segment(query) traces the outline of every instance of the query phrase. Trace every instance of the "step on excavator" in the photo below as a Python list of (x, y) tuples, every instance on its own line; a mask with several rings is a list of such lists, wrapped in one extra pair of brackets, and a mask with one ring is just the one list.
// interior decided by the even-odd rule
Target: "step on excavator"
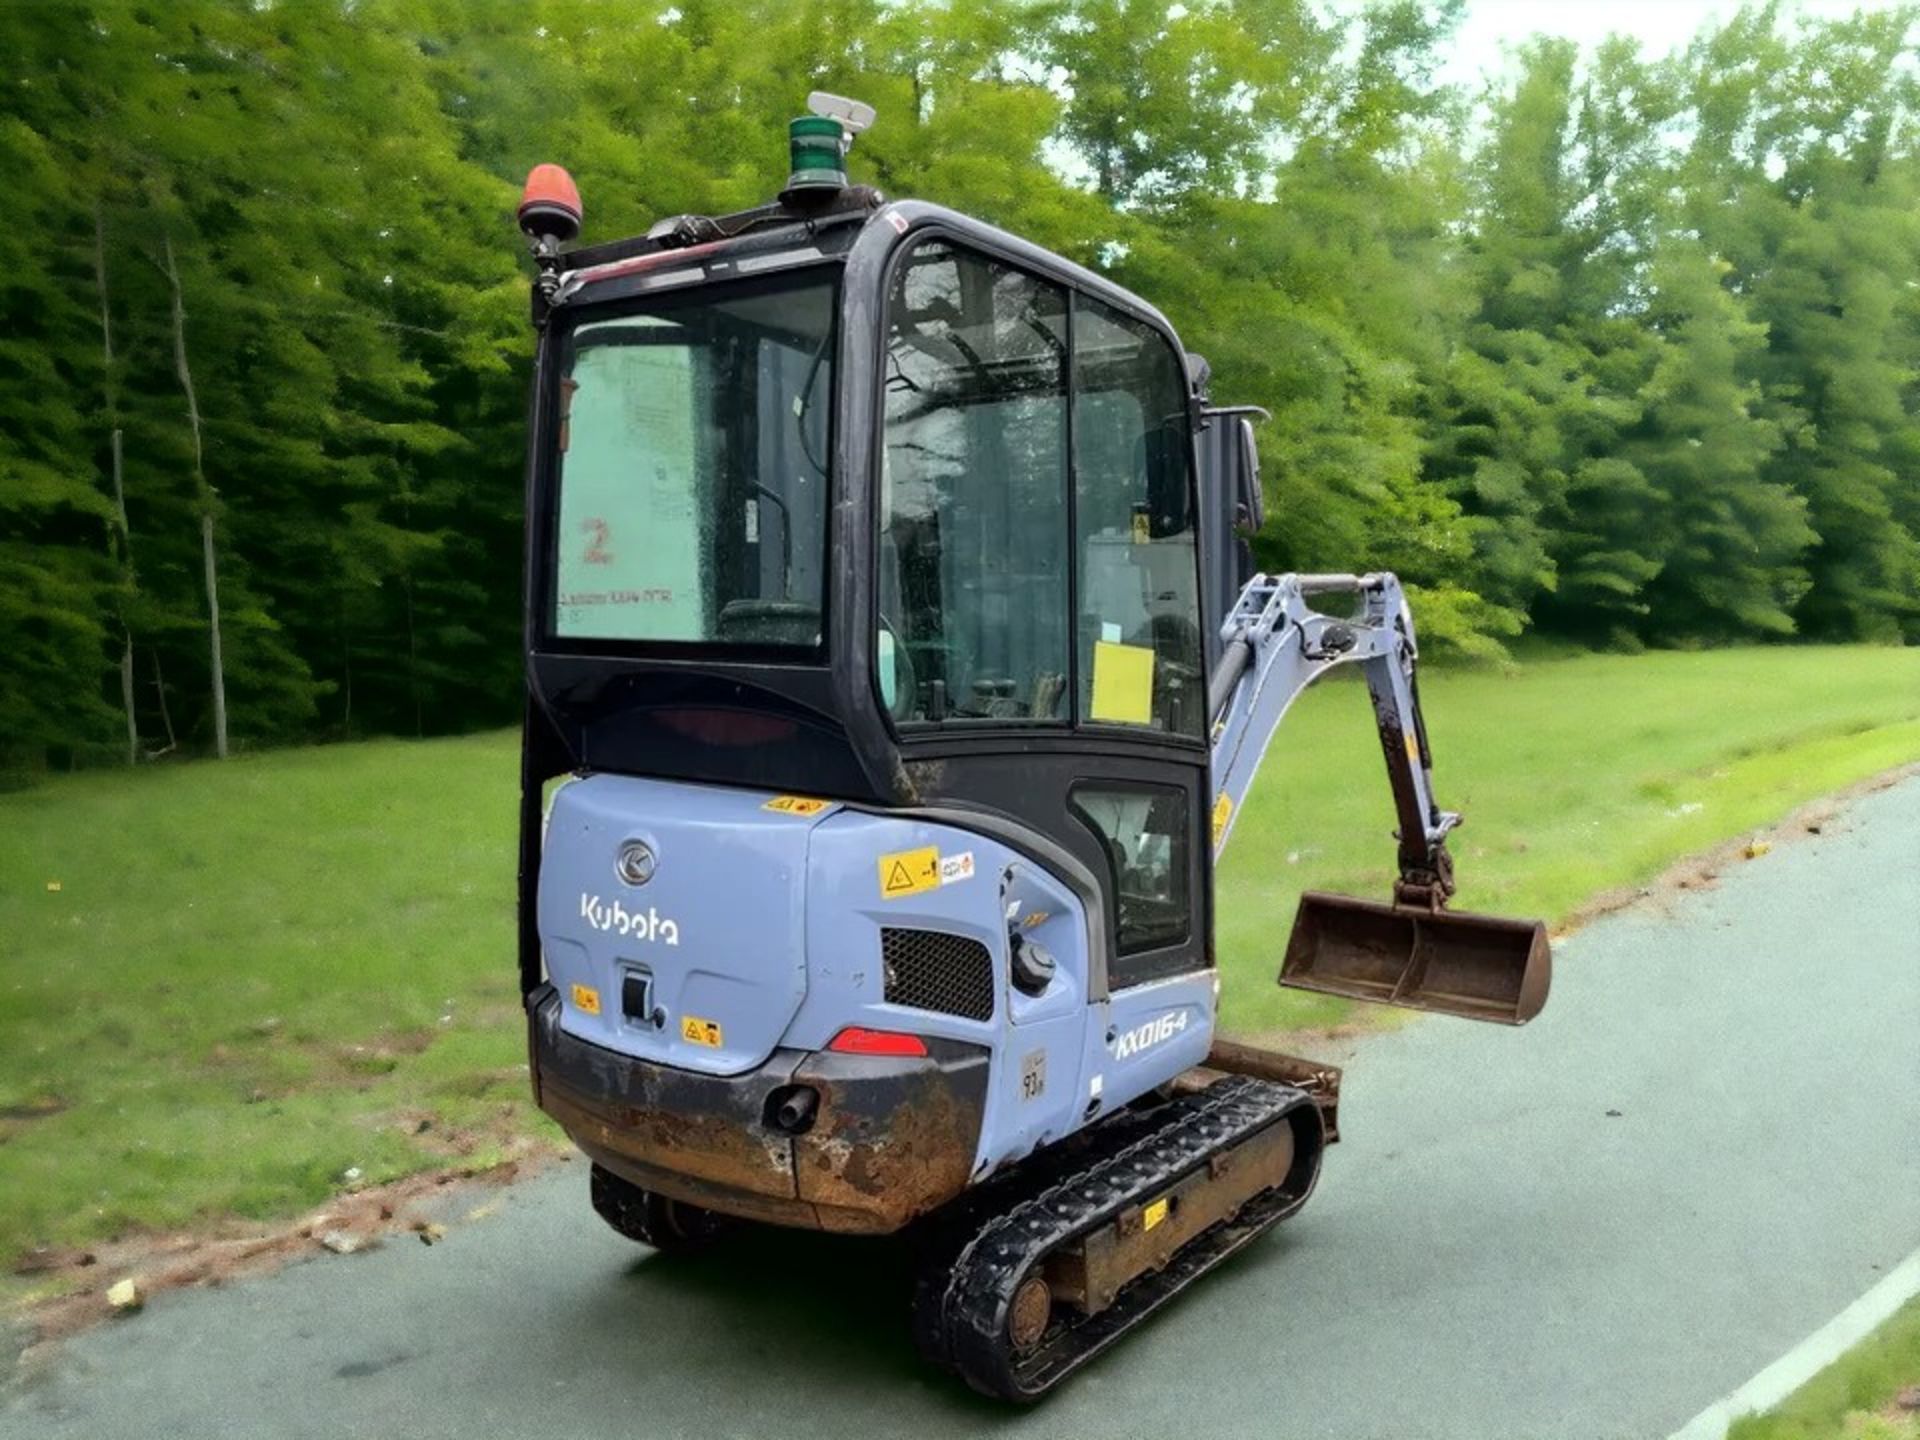
[(922, 1354), (985, 1394), (1020, 1403), (1041, 1397), (1185, 1287), (1306, 1203), (1336, 1131), (1339, 1070), (1219, 1037), (1214, 870), (1280, 719), (1303, 688), (1342, 666), (1363, 671), (1398, 816), (1398, 878), (1384, 903), (1310, 892), (1301, 898), (1278, 981), (1303, 990), (1517, 1026), (1543, 1007), (1551, 963), (1543, 925), (1449, 911), (1453, 814), (1435, 803), (1410, 611), (1394, 575), (1253, 574), (1247, 536), (1263, 522), (1251, 408), (1211, 404), (1207, 368), (1154, 307), (1104, 277), (966, 215), (849, 183), (847, 153), (873, 110), (818, 93), (790, 127), (791, 179), (775, 200), (736, 215), (664, 217), (639, 238), (580, 246), (581, 198), (560, 166), (534, 169), (518, 213), (534, 259), (518, 955), (536, 1099), (591, 1159), (591, 1203), (616, 1231), (663, 1251), (695, 1251), (745, 1223), (872, 1235), (911, 1230), (921, 1262), (910, 1324)]

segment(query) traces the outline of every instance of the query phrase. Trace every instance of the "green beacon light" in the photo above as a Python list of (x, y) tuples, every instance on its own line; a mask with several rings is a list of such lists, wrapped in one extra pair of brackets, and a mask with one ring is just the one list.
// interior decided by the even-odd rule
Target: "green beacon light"
[(856, 100), (816, 91), (808, 97), (809, 114), (790, 121), (789, 130), (791, 175), (779, 198), (789, 205), (819, 204), (848, 187), (849, 182), (844, 164), (854, 136), (868, 128), (877, 116), (873, 108)]

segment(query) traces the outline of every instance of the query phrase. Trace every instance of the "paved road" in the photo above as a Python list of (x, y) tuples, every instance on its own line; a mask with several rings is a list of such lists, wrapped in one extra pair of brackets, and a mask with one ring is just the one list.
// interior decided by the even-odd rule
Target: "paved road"
[(39, 1379), (0, 1398), (0, 1433), (28, 1436), (669, 1436), (906, 1435), (918, 1440), (993, 1432), (1121, 1437), (1658, 1438), (1787, 1350), (1920, 1244), (1920, 781), (1862, 799), (1838, 825), (1736, 869), (1714, 890), (1607, 918), (1564, 946), (1548, 1011), (1523, 1032), (1433, 1020), (1363, 1042), (1350, 1064), (1341, 1143), (1313, 1204), (1035, 1412), (1009, 1415), (919, 1371), (903, 1329), (903, 1267), (888, 1246), (803, 1237), (691, 1263), (658, 1260), (607, 1233), (586, 1209), (584, 1166), (572, 1163), (511, 1192), (501, 1210), (430, 1249), (407, 1241), (354, 1258), (327, 1257), (228, 1290), (164, 1295), (144, 1314), (71, 1341)]

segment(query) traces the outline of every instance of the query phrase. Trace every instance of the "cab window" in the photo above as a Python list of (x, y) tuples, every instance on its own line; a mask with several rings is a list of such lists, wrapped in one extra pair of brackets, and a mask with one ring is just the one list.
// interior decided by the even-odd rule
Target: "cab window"
[(1105, 851), (1115, 900), (1117, 954), (1126, 956), (1183, 943), (1188, 938), (1191, 912), (1188, 795), (1178, 788), (1132, 783), (1076, 785), (1071, 802), (1080, 819), (1098, 836)]
[(929, 243), (912, 250), (894, 272), (886, 327), (884, 441), (879, 492), (877, 686), (892, 717), (908, 727), (1062, 722), (1067, 718), (1069, 550), (1065, 295), (1060, 289), (1015, 269), (945, 243)]
[(1080, 612), (1077, 618), (1078, 714), (1083, 722), (1141, 727), (1195, 737), (1204, 734), (1206, 689), (1196, 563), (1196, 527), (1190, 499), (1187, 386), (1177, 353), (1154, 328), (1091, 299), (1076, 296), (1074, 311), (1074, 433)]

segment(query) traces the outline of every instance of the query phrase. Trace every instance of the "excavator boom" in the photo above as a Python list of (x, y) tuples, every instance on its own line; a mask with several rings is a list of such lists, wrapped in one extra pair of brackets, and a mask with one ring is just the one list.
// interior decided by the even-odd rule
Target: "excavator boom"
[[(1455, 886), (1445, 840), (1461, 816), (1440, 808), (1433, 796), (1431, 752), (1417, 692), (1417, 639), (1400, 584), (1393, 574), (1254, 576), (1221, 630), (1224, 647), (1209, 690), (1215, 796), (1211, 838), (1218, 857), (1275, 731), (1297, 694), (1334, 667), (1357, 662), (1365, 675), (1399, 823), (1398, 872), (1390, 905), (1319, 892), (1303, 894), (1282, 967), (1279, 983), (1295, 988), (1509, 1024), (1525, 1023), (1543, 1008), (1550, 980), (1550, 947), (1543, 924), (1447, 911)], [(1354, 613), (1331, 617), (1312, 608), (1310, 598), (1351, 596)]]

